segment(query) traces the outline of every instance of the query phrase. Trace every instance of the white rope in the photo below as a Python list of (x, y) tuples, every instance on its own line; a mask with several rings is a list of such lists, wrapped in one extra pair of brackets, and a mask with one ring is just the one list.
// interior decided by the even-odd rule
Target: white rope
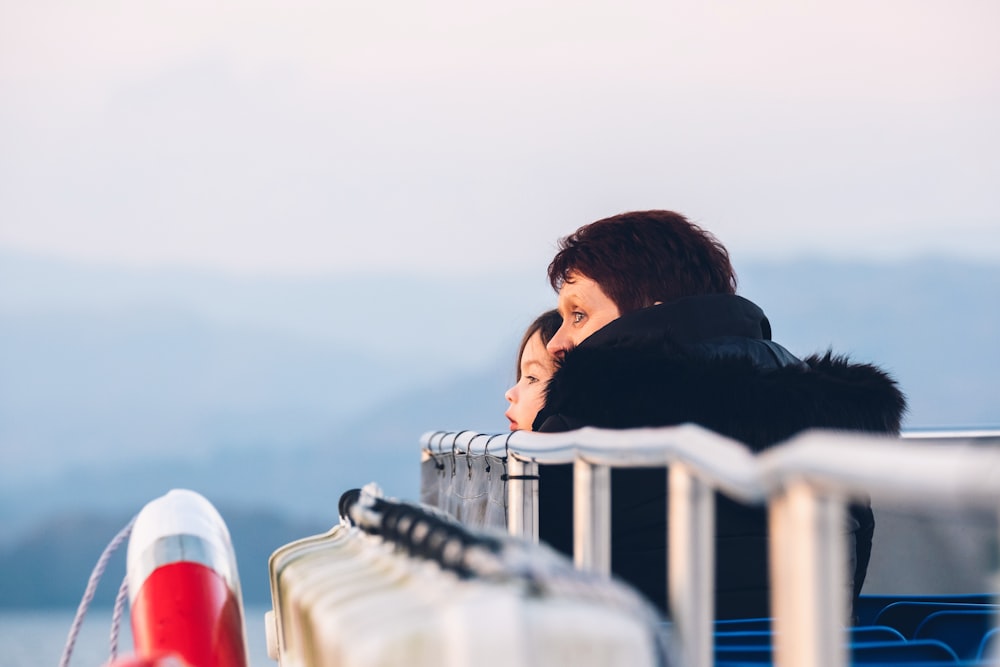
[(110, 647), (109, 651), (110, 655), (109, 662), (116, 661), (118, 654), (118, 647), (119, 633), (121, 621), (124, 611), (125, 602), (128, 594), (128, 575), (126, 574), (121, 583), (115, 602), (110, 635)]
[(129, 536), (136, 518), (134, 516), (128, 523), (113, 539), (105, 548), (91, 574), (83, 597), (79, 605), (68, 635), (66, 643), (60, 660), (59, 667), (68, 667), (70, 660), (83, 620), (92, 601), (98, 584), (106, 568), (110, 557)]

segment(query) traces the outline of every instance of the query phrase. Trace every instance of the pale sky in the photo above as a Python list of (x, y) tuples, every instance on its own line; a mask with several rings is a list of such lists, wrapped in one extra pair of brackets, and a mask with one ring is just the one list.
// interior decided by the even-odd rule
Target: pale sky
[(522, 267), (543, 272), (557, 239), (589, 221), (627, 210), (670, 207), (703, 224), (729, 246), (735, 259), (813, 255), (887, 259), (942, 252), (1000, 262), (1000, 4), (996, 0), (774, 1), (705, 2), (390, 0), (375, 2), (111, 0), (0, 2), (0, 249), (146, 266), (182, 264), (240, 272), (306, 274), (399, 268), (442, 271)]

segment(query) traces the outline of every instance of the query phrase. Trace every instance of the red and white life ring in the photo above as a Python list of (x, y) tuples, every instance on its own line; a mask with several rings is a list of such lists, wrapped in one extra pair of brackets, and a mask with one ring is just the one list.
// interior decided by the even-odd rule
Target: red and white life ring
[(114, 662), (114, 667), (248, 667), (242, 601), (235, 557), (227, 527), (215, 508), (202, 495), (186, 490), (173, 490), (146, 505), (137, 517), (128, 545), (127, 572), (135, 655)]

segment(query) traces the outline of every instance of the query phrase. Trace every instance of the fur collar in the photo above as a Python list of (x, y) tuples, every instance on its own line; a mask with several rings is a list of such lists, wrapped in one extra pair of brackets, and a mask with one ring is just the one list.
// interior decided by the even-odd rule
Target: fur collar
[[(548, 386), (546, 404), (534, 423), (537, 430), (557, 431), (589, 426), (616, 428), (671, 425), (693, 422), (748, 444), (754, 451), (779, 442), (810, 427), (892, 434), (898, 433), (906, 402), (892, 377), (873, 365), (855, 363), (829, 352), (799, 361), (778, 345), (762, 339), (731, 336), (683, 345), (661, 331), (658, 336), (644, 328), (629, 335), (605, 338), (603, 345), (585, 344), (567, 352)], [(788, 356), (775, 358), (776, 350)]]

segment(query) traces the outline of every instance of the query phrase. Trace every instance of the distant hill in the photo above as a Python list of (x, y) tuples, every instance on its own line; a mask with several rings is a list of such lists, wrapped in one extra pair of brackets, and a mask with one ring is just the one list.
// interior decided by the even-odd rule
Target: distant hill
[[(510, 338), (555, 299), (546, 279), (544, 265), (532, 274), (473, 274), (449, 271), (447, 258), (429, 258), (427, 274), (381, 272), (340, 274), (311, 278), (248, 277), (188, 269), (144, 269), (65, 261), (0, 250), (0, 312), (8, 317), (43, 314), (51, 318), (65, 317), (70, 324), (81, 315), (170, 324), (195, 323), (207, 330), (243, 331), (288, 340), (327, 344), (348, 350), (375, 351), (383, 361), (401, 365), (405, 374), (416, 368), (447, 378), (457, 369), (476, 366), (510, 348)], [(476, 344), (470, 345), (469, 331), (476, 332)]]
[(929, 257), (917, 260), (881, 265), (853, 262), (807, 261), (755, 264), (742, 271), (741, 291), (760, 304), (769, 315), (775, 339), (799, 355), (831, 348), (859, 360), (878, 363), (896, 377), (909, 400), (909, 412), (904, 423), (908, 427), (1000, 426), (1000, 405), (995, 388), (1000, 365), (1000, 277), (1000, 266)]
[(5, 465), (0, 466), (0, 482), (30, 482), (95, 465), (107, 470), (146, 460), (168, 458), (201, 461), (217, 450), (299, 447), (326, 438), (365, 411), (400, 394), (513, 362), (514, 349), (523, 327), (554, 298), (543, 277), (350, 275), (311, 280), (236, 278), (220, 274), (96, 266), (0, 253), (0, 447)]
[[(0, 608), (75, 607), (81, 600), (90, 574), (104, 548), (128, 522), (129, 514), (100, 515), (69, 513), (42, 522), (12, 549), (0, 550)], [(233, 540), (244, 603), (252, 604), (271, 603), (267, 562), (270, 555), (277, 547), (299, 538), (327, 531), (334, 523), (293, 521), (271, 512), (219, 507)], [(125, 570), (125, 557), (127, 544), (123, 544), (109, 562), (94, 599), (95, 606), (112, 607)]]
[(371, 351), (255, 329), (239, 329), (210, 323), (188, 312), (165, 307), (112, 312), (0, 314), (0, 365), (6, 378), (0, 390), (0, 432), (6, 465), (0, 476), (37, 477), (39, 472), (100, 461), (110, 467), (169, 454), (172, 458), (195, 460), (220, 447), (267, 445), (286, 446), (317, 439), (356, 412), (393, 393), (409, 388), (425, 369), (417, 361), (401, 373), (399, 365)]
[(419, 436), (435, 428), (499, 430), (504, 427), (501, 371), (464, 376), (453, 382), (397, 395), (318, 437), (301, 443), (279, 443), (269, 446), (220, 447), (196, 458), (160, 455), (129, 462), (95, 462), (73, 466), (45, 480), (14, 480), (0, 489), (0, 507), (17, 512), (7, 520), (15, 535), (32, 523), (77, 507), (107, 513), (139, 510), (143, 504), (173, 488), (189, 488), (199, 491), (214, 503), (234, 507), (269, 507), (280, 513), (320, 521), (335, 521), (337, 501), (344, 490), (375, 481), (390, 495), (413, 499), (419, 494)]

